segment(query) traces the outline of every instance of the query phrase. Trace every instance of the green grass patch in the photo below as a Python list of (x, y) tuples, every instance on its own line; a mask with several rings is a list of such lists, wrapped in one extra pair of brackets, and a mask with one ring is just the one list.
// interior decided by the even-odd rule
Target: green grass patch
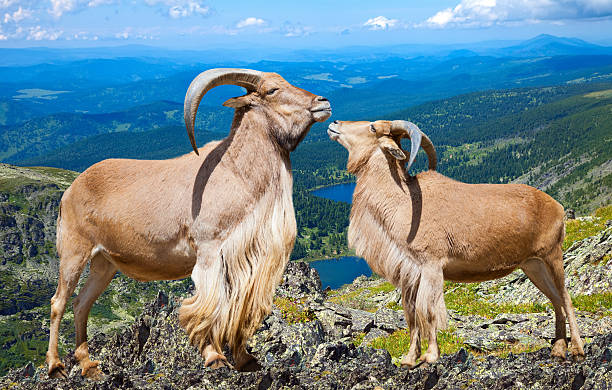
[(353, 344), (357, 347), (361, 345), (366, 335), (367, 334), (363, 332), (359, 332), (352, 340)]
[(585, 311), (595, 313), (603, 313), (607, 316), (612, 316), (612, 293), (608, 292), (604, 293), (601, 293), (589, 295), (584, 295), (576, 296), (572, 298), (572, 302), (576, 310)]
[[(384, 349), (388, 351), (392, 357), (399, 358), (407, 353), (410, 345), (410, 335), (408, 329), (401, 329), (388, 336), (376, 338), (370, 342), (370, 346), (377, 349)], [(437, 339), (441, 354), (451, 354), (456, 353), (462, 347), (467, 347), (459, 336), (455, 334), (455, 328), (449, 328), (449, 329), (438, 331), (438, 335)], [(421, 349), (422, 353), (425, 353), (428, 347), (428, 342), (426, 341), (421, 344)]]
[(403, 310), (403, 307), (401, 305), (394, 301), (393, 301), (386, 304), (386, 307), (392, 310), (398, 311)]
[(568, 220), (565, 225), (566, 231), (565, 239), (562, 247), (564, 251), (571, 247), (574, 243), (578, 241), (594, 235), (600, 232), (606, 228), (605, 224), (607, 220), (612, 220), (612, 204), (598, 209), (594, 212), (591, 220), (581, 220), (577, 219), (573, 220)]
[[(370, 298), (382, 293), (388, 293), (396, 289), (391, 283), (385, 281), (378, 285), (377, 286), (363, 287), (344, 293), (340, 290), (330, 291), (328, 294), (328, 300), (333, 303), (371, 312), (375, 312), (378, 308), (376, 304), (372, 302)], [(390, 302), (387, 307), (394, 310), (402, 310), (401, 306), (394, 302)]]
[(463, 315), (477, 315), (488, 318), (493, 318), (502, 313), (530, 313), (545, 312), (547, 308), (552, 306), (549, 304), (532, 303), (522, 304), (497, 304), (489, 302), (477, 295), (477, 283), (470, 283), (466, 284), (450, 282), (445, 282), (445, 300), (447, 308), (455, 311)]
[(380, 293), (388, 293), (394, 290), (395, 290), (395, 286), (388, 282), (384, 282), (378, 286), (368, 288), (370, 292), (370, 296), (372, 296), (376, 295)]
[[(549, 345), (544, 344), (531, 344), (501, 342), (497, 344), (497, 348), (488, 352), (482, 352), (473, 350), (470, 346), (464, 343), (463, 339), (456, 334), (454, 328), (438, 331), (437, 339), (439, 348), (441, 354), (454, 354), (462, 348), (470, 351), (475, 355), (494, 355), (506, 358), (510, 353), (515, 354), (529, 352), (534, 352)], [(409, 330), (401, 329), (388, 336), (376, 338), (370, 342), (370, 346), (377, 349), (384, 349), (388, 351), (392, 357), (399, 359), (408, 352), (410, 344), (410, 339)], [(425, 353), (428, 347), (428, 340), (421, 343), (421, 354)], [(360, 345), (363, 341), (363, 337), (353, 339), (353, 341), (356, 345)]]

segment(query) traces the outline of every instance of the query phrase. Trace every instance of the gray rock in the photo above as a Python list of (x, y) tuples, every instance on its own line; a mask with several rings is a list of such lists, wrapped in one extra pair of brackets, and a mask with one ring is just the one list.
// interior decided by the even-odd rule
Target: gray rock
[(354, 333), (366, 333), (374, 327), (374, 314), (366, 311), (353, 309), (349, 309), (352, 325), (351, 323), (351, 328)]
[[(178, 324), (176, 299), (169, 296), (167, 305), (160, 305), (158, 295), (131, 326), (115, 334), (97, 333), (90, 341), (90, 351), (93, 358), (102, 360), (102, 369), (106, 375), (99, 383), (83, 379), (73, 358), (67, 358), (67, 370), (72, 373), (68, 379), (48, 379), (44, 367), (35, 368), (33, 375), (24, 377), (23, 372), (32, 372), (33, 366), (12, 371), (0, 379), (0, 388), (23, 389), (175, 389), (372, 389), (378, 386), (384, 389), (423, 388), (449, 389), (462, 388), (489, 389), (515, 388), (604, 389), (612, 387), (612, 330), (603, 335), (596, 335), (585, 347), (586, 359), (579, 363), (568, 362), (561, 364), (549, 359), (550, 345), (538, 351), (514, 355), (502, 358), (489, 355), (475, 356), (462, 349), (454, 354), (442, 356), (436, 363), (409, 370), (395, 367), (388, 352), (366, 346), (367, 340), (388, 335), (387, 331), (372, 326), (360, 347), (356, 347), (346, 338), (337, 339), (325, 331), (319, 320), (296, 324), (288, 324), (275, 309), (249, 342), (248, 348), (264, 367), (258, 372), (243, 373), (225, 369), (213, 370), (204, 368), (202, 359)], [(504, 315), (491, 320), (460, 316), (452, 312), (450, 318), (457, 326), (457, 331), (473, 331), (480, 335), (491, 333), (498, 337), (504, 332), (511, 334), (543, 326), (548, 329), (550, 322), (542, 319), (547, 315)], [(481, 340), (467, 337), (469, 345), (476, 349), (487, 350), (491, 338)], [(360, 311), (340, 310), (333, 316), (350, 319), (352, 328)], [(377, 317), (388, 319), (377, 323), (398, 323), (389, 313), (381, 310)], [(335, 305), (318, 305), (324, 310), (335, 311)]]
[(378, 328), (386, 331), (390, 333), (400, 329), (406, 328), (407, 324), (403, 315), (397, 311), (389, 309), (385, 307), (381, 307), (375, 314), (374, 319), (374, 326)]
[(364, 344), (368, 344), (373, 340), (380, 337), (385, 337), (389, 335), (389, 333), (381, 329), (377, 328), (372, 328), (365, 336), (363, 339), (362, 343)]

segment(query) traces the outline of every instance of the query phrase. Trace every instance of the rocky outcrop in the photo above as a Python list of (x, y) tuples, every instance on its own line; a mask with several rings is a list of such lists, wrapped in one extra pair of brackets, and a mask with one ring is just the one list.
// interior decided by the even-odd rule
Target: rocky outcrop
[[(587, 360), (579, 363), (568, 362), (558, 363), (549, 359), (550, 345), (534, 352), (498, 357), (486, 354), (474, 354), (476, 350), (487, 350), (486, 341), (476, 339), (469, 341), (475, 350), (461, 349), (452, 355), (444, 355), (436, 364), (424, 365), (412, 370), (397, 367), (387, 351), (374, 349), (364, 344), (356, 346), (349, 335), (358, 332), (380, 332), (385, 335), (403, 325), (395, 311), (384, 307), (374, 313), (344, 307), (324, 300), (316, 272), (303, 263), (290, 263), (283, 282), (277, 291), (277, 298), (292, 301), (303, 310), (311, 310), (315, 315), (302, 322), (287, 321), (280, 307), (276, 307), (250, 341), (248, 347), (264, 367), (257, 372), (242, 373), (227, 369), (214, 370), (203, 368), (203, 361), (178, 324), (177, 309), (181, 298), (160, 293), (131, 326), (115, 334), (98, 333), (91, 339), (90, 350), (95, 358), (101, 359), (105, 377), (98, 382), (82, 379), (73, 359), (67, 361), (70, 374), (68, 379), (47, 379), (45, 368), (29, 366), (11, 372), (0, 380), (0, 388), (23, 389), (92, 389), (282, 389), (393, 389), (416, 388), (430, 389), (463, 388), (488, 389), (523, 388), (604, 389), (612, 387), (612, 332), (592, 334), (592, 341), (586, 345)], [(533, 318), (517, 315), (509, 315), (490, 320), (453, 316), (453, 320), (464, 325), (462, 330), (468, 334), (494, 334), (498, 341), (520, 339), (520, 332), (504, 331), (503, 327), (533, 322), (532, 331), (542, 328), (548, 314)]]

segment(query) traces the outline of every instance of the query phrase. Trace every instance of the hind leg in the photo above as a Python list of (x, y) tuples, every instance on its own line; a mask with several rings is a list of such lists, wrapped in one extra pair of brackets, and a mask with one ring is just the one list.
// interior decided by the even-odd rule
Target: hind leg
[[(81, 274), (89, 258), (90, 250), (88, 250), (84, 244), (79, 245), (79, 243), (76, 239), (68, 249), (64, 249), (60, 255), (60, 260), (58, 286), (55, 294), (51, 299), (50, 328), (50, 333), (48, 350), (46, 354), (46, 361), (48, 365), (48, 376), (55, 378), (67, 377), (64, 365), (59, 358), (58, 345), (59, 331), (61, 320), (65, 311), (66, 302), (71, 296), (75, 289)], [(68, 247), (63, 244), (63, 248)]]
[(526, 261), (520, 266), (523, 271), (534, 284), (552, 303), (555, 313), (555, 339), (550, 356), (564, 360), (566, 356), (567, 349), (565, 316), (563, 312), (563, 308), (564, 304), (561, 293), (559, 292), (552, 275), (545, 263), (541, 259), (534, 258)]
[(76, 349), (74, 355), (80, 365), (82, 370), (81, 374), (86, 377), (96, 379), (100, 377), (101, 372), (98, 368), (99, 361), (91, 361), (89, 357), (87, 338), (87, 322), (89, 313), (92, 306), (111, 281), (117, 270), (115, 266), (100, 254), (91, 259), (90, 272), (86, 282), (73, 302), (75, 327), (76, 333)]
[(421, 345), (419, 331), (416, 319), (414, 300), (417, 298), (410, 292), (417, 290), (404, 288), (402, 292), (402, 303), (404, 314), (410, 330), (410, 345), (408, 353), (402, 357), (401, 364), (403, 366), (411, 368), (416, 365), (416, 361), (420, 358), (421, 352)]
[(565, 286), (565, 277), (563, 265), (563, 253), (560, 246), (548, 257), (548, 263), (550, 267), (554, 283), (563, 301), (563, 307), (569, 324), (571, 343), (570, 351), (574, 360), (583, 360), (585, 356), (583, 346), (583, 342), (581, 338), (573, 305), (568, 291)]
[(441, 269), (432, 265), (431, 267), (423, 267), (417, 295), (416, 305), (417, 311), (417, 319), (421, 336), (428, 338), (428, 348), (425, 354), (421, 358), (422, 361), (429, 363), (437, 361), (440, 355), (437, 339), (437, 331), (446, 327), (446, 307), (444, 301), (444, 284), (443, 273)]

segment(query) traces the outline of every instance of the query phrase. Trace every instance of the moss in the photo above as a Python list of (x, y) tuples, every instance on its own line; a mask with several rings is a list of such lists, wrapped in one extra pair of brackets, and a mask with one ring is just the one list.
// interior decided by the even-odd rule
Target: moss
[(392, 291), (395, 290), (395, 286), (388, 282), (384, 282), (378, 286), (370, 287), (367, 289), (371, 292), (370, 296), (373, 296), (380, 293), (387, 293)]
[(386, 307), (392, 310), (398, 311), (403, 310), (403, 307), (401, 305), (394, 301), (393, 301), (386, 304)]
[(302, 302), (296, 301), (291, 300), (286, 298), (276, 298), (273, 303), (280, 309), (282, 317), (290, 324), (310, 322), (316, 319), (316, 316), (313, 311), (308, 308), (303, 308)]
[(354, 336), (352, 340), (353, 344), (357, 347), (361, 345), (367, 333), (361, 332)]

